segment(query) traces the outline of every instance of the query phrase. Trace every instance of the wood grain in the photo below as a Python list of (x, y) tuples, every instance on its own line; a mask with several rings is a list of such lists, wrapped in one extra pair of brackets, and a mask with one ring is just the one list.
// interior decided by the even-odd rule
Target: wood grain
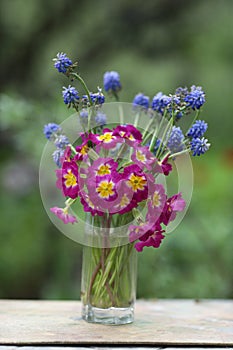
[(198, 346), (233, 346), (233, 302), (229, 300), (205, 300), (197, 302), (190, 300), (176, 300), (136, 301), (136, 318), (133, 324), (121, 326), (106, 326), (87, 323), (80, 318), (81, 303), (77, 301), (52, 301), (0, 300), (0, 345), (72, 345), (106, 345), (110, 344), (123, 345), (171, 346), (185, 346), (189, 345)]

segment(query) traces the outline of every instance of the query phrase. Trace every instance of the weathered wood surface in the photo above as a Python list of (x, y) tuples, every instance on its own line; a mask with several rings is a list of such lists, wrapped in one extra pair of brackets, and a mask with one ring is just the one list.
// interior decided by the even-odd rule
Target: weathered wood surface
[(81, 306), (80, 301), (52, 301), (0, 300), (0, 345), (14, 345), (45, 345), (88, 346), (114, 345), (143, 346), (163, 347), (171, 349), (177, 346), (222, 346), (226, 347), (233, 346), (233, 301), (228, 300), (206, 300), (197, 302), (190, 300), (180, 300), (136, 301), (136, 318), (133, 324), (121, 326), (108, 326), (89, 324), (80, 318)]
[(5, 346), (0, 346), (0, 350), (128, 350), (126, 349), (133, 350), (182, 350), (191, 350), (189, 349), (196, 350), (224, 350), (222, 349), (229, 350), (233, 350), (233, 348), (231, 347), (218, 347), (213, 349), (213, 347), (182, 347), (155, 347), (147, 346), (143, 347), (133, 346), (129, 346), (125, 347), (125, 346), (120, 347), (112, 345), (111, 347), (107, 346), (74, 346), (70, 347), (64, 346), (55, 347), (51, 346), (50, 347), (44, 346), (11, 346), (7, 345)]

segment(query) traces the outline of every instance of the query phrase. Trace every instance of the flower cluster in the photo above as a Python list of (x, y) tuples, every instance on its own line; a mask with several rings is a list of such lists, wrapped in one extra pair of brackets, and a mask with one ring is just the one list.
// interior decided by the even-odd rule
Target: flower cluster
[(144, 109), (148, 109), (149, 107), (149, 97), (144, 95), (145, 94), (140, 93), (138, 94), (134, 97), (133, 104), (134, 107), (138, 107), (139, 106), (143, 108)]
[(187, 135), (190, 139), (190, 147), (193, 156), (199, 156), (204, 153), (209, 149), (210, 145), (210, 144), (207, 139), (206, 140), (203, 136), (206, 131), (208, 127), (207, 123), (205, 121), (201, 120), (197, 120), (191, 127), (188, 131)]
[(54, 161), (58, 167), (61, 167), (62, 163), (62, 159), (64, 155), (66, 147), (70, 144), (70, 143), (66, 135), (62, 134), (62, 130), (60, 126), (58, 124), (54, 123), (50, 123), (44, 126), (44, 134), (46, 138), (50, 141), (54, 142), (55, 147), (56, 145), (56, 150), (54, 151), (52, 156)]
[(104, 74), (103, 81), (105, 91), (108, 92), (116, 93), (121, 89), (120, 76), (118, 72), (114, 71), (109, 71), (111, 72), (107, 72)]
[[(91, 93), (88, 89), (85, 83), (81, 77), (75, 72), (76, 66), (77, 68), (77, 63), (73, 63), (71, 59), (67, 57), (66, 53), (58, 53), (56, 57), (52, 60), (56, 63), (54, 63), (54, 67), (59, 71), (57, 72), (65, 74), (72, 81), (75, 79), (79, 80), (83, 86), (85, 93), (81, 96), (75, 87), (70, 85), (66, 88), (64, 85), (62, 93), (64, 103), (68, 106), (68, 108), (72, 107), (77, 111), (81, 108), (92, 106), (101, 106), (105, 101), (105, 97), (102, 92), (102, 90), (98, 87), (96, 93)], [(120, 90), (120, 83), (114, 85), (116, 90), (116, 86), (118, 86)], [(112, 82), (114, 84), (114, 77)], [(113, 73), (115, 72), (110, 72)]]
[(54, 62), (54, 66), (58, 71), (58, 72), (62, 73), (66, 73), (67, 72), (69, 68), (71, 68), (73, 64), (71, 60), (69, 59), (65, 53), (58, 53), (56, 58), (53, 59), (55, 63)]
[[(134, 211), (137, 218), (137, 210), (142, 203), (146, 204), (147, 212), (144, 223), (141, 218), (137, 219), (138, 225), (130, 226), (130, 241), (141, 240), (135, 247), (140, 252), (144, 246), (151, 246), (158, 247), (163, 237), (162, 224), (166, 226), (176, 216), (176, 212), (184, 209), (185, 203), (180, 194), (168, 198), (162, 185), (157, 183), (153, 174), (164, 173), (168, 175), (172, 168), (165, 158), (161, 164), (156, 157), (150, 152), (148, 147), (142, 145), (142, 135), (139, 130), (132, 125), (120, 125), (113, 129), (104, 128), (101, 134), (95, 134), (91, 132), (82, 135), (82, 143), (72, 152), (69, 146), (64, 156), (61, 169), (57, 169), (57, 186), (68, 199), (66, 209), (54, 207), (50, 210), (66, 223), (75, 223), (74, 217), (68, 214), (69, 206), (79, 197), (85, 212), (89, 212), (93, 215), (103, 216), (106, 212), (108, 216), (121, 215)], [(121, 159), (120, 154), (122, 149), (129, 149), (130, 159)], [(118, 153), (115, 159), (105, 155), (120, 145)]]
[[(184, 210), (185, 206), (185, 202), (182, 197), (180, 193), (176, 194), (169, 198), (166, 197), (163, 186), (158, 184), (159, 185), (155, 185), (154, 192), (148, 204), (149, 208), (148, 212), (146, 216), (146, 221), (140, 223), (140, 225), (131, 225), (129, 238), (132, 243), (136, 240), (140, 240), (135, 245), (136, 251), (142, 251), (144, 247), (151, 247), (158, 248), (165, 237), (164, 233), (165, 231), (162, 226), (163, 223), (166, 227), (169, 222), (175, 219), (176, 213)], [(164, 208), (159, 211), (159, 217), (157, 210), (160, 207)]]
[[(108, 223), (117, 222), (119, 227), (125, 221), (129, 226), (129, 242), (135, 242), (135, 247), (138, 251), (142, 251), (144, 247), (152, 246), (158, 248), (166, 234), (166, 227), (176, 216), (177, 212), (184, 211), (185, 203), (181, 192), (169, 197), (163, 185), (157, 182), (158, 173), (168, 176), (172, 169), (171, 160), (185, 152), (189, 152), (194, 156), (198, 156), (206, 152), (211, 144), (203, 136), (208, 127), (205, 121), (197, 119), (205, 100), (205, 94), (201, 87), (193, 85), (190, 89), (179, 87), (174, 94), (169, 95), (159, 92), (151, 99), (142, 93), (138, 93), (132, 101), (132, 113), (136, 113), (134, 124), (122, 124), (112, 128), (107, 127), (108, 121), (101, 108), (106, 99), (100, 87), (96, 93), (90, 92), (82, 78), (75, 71), (77, 65), (72, 63), (66, 54), (60, 53), (55, 59), (55, 68), (73, 81), (77, 80), (83, 90), (82, 94), (73, 86), (64, 87), (62, 92), (64, 103), (69, 107), (73, 107), (78, 113), (83, 130), (76, 146), (70, 144), (59, 125), (52, 123), (45, 125), (44, 132), (47, 139), (53, 142), (56, 147), (53, 157), (58, 167), (56, 171), (57, 179), (57, 185), (65, 198), (65, 208), (52, 207), (51, 211), (65, 223), (77, 223), (76, 217), (70, 214), (70, 208), (78, 198), (84, 211), (95, 217), (107, 219)], [(119, 72), (109, 71), (104, 74), (103, 83), (104, 89), (109, 95), (119, 99), (118, 94), (122, 87)], [(189, 118), (190, 113), (195, 113), (192, 124), (185, 134), (178, 123), (184, 118)], [(142, 113), (148, 116), (147, 127), (142, 134), (137, 125), (138, 119)], [(164, 118), (168, 122), (161, 137), (161, 125), (156, 122), (158, 119), (161, 123)], [(93, 107), (91, 114), (88, 107)]]
[[(196, 120), (200, 112), (200, 109), (205, 102), (205, 94), (201, 87), (197, 87), (194, 85), (189, 89), (180, 87), (176, 89), (175, 94), (171, 95), (166, 95), (159, 91), (152, 99), (150, 104), (150, 98), (141, 93), (136, 95), (133, 101), (133, 108), (140, 108), (147, 111), (150, 116), (154, 117), (153, 112), (167, 119), (171, 123), (171, 127), (165, 136), (165, 140), (161, 140), (157, 138), (150, 149), (158, 156), (158, 148), (160, 152), (168, 150), (172, 153), (176, 154), (185, 151), (191, 151), (193, 156), (199, 156), (207, 151), (211, 145), (203, 136), (208, 127), (207, 123), (202, 120)], [(177, 126), (182, 117), (191, 113), (191, 109), (196, 112), (193, 123), (185, 135), (184, 134), (180, 126)]]
[(174, 95), (167, 95), (162, 92), (158, 92), (152, 99), (151, 104), (149, 97), (141, 93), (137, 94), (134, 99), (133, 104), (134, 106), (137, 105), (141, 106), (147, 109), (150, 108), (159, 114), (163, 115), (168, 113), (173, 115), (177, 119), (181, 118), (185, 114), (190, 113), (190, 109), (194, 110), (198, 110), (202, 107), (205, 102), (205, 94), (201, 87), (197, 87), (194, 85), (189, 89), (181, 87), (177, 88)]
[(184, 149), (184, 136), (182, 131), (180, 127), (173, 126), (171, 131), (168, 136), (168, 139), (167, 146), (173, 154), (181, 151)]

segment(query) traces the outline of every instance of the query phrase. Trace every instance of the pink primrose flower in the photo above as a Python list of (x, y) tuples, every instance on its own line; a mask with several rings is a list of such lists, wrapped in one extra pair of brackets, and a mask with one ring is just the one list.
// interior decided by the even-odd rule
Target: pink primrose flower
[(129, 125), (120, 125), (115, 128), (113, 132), (113, 135), (116, 135), (124, 139), (126, 143), (132, 146), (135, 146), (135, 143), (141, 143), (142, 141), (142, 135), (140, 131), (132, 125), (128, 124)]
[(184, 198), (183, 200), (182, 195), (183, 194), (179, 193), (175, 195), (174, 195), (167, 200), (164, 207), (163, 211), (161, 214), (161, 222), (162, 222), (166, 225), (168, 225), (168, 223), (174, 220), (177, 212), (180, 212), (184, 210), (186, 204)]
[(172, 170), (172, 166), (169, 162), (168, 164), (169, 154), (162, 162), (158, 162), (157, 165), (156, 163), (154, 169), (153, 167), (154, 172), (158, 173), (162, 173), (166, 176), (169, 175), (169, 174)]
[(81, 145), (76, 147), (76, 151), (78, 153), (73, 157), (74, 161), (81, 161), (86, 158), (88, 157), (88, 150), (89, 152), (88, 141), (90, 140), (85, 140)]
[(91, 141), (91, 135), (93, 135), (91, 132), (89, 133), (80, 132), (79, 134), (81, 138), (83, 143), (88, 142), (90, 139)]
[(162, 230), (161, 224), (156, 221), (155, 222), (149, 221), (145, 221), (147, 222), (143, 222), (139, 225), (131, 225), (129, 228), (130, 231), (129, 236), (129, 240), (131, 243), (137, 240), (139, 240), (139, 242), (135, 243), (135, 247), (137, 251), (142, 251), (145, 246), (149, 247), (152, 246), (156, 248), (160, 246), (162, 240), (165, 236), (162, 234), (165, 230)]
[(180, 212), (184, 210), (186, 203), (184, 199), (182, 197), (182, 193), (179, 193), (175, 195), (170, 198), (169, 199), (169, 200), (172, 210), (177, 212), (178, 211)]
[(102, 211), (107, 212), (105, 211), (110, 211), (114, 204), (114, 202), (117, 197), (116, 186), (117, 182), (115, 178), (111, 175), (98, 176), (94, 177), (90, 177), (88, 178), (86, 183), (88, 192), (88, 196), (93, 205), (98, 208)]
[(149, 170), (151, 170), (153, 165), (157, 164), (157, 160), (151, 152), (150, 152), (148, 147), (146, 146), (136, 146), (133, 153), (131, 157), (132, 161), (136, 164), (141, 168), (145, 168), (144, 167)]
[(70, 214), (68, 214), (68, 209), (66, 208), (52, 207), (54, 208), (50, 208), (51, 213), (52, 212), (60, 219), (64, 222), (64, 224), (72, 223), (73, 224), (78, 221), (77, 220), (76, 217)]
[(101, 157), (96, 160), (95, 159), (90, 167), (89, 166), (88, 173), (88, 177), (99, 176), (101, 177), (107, 175), (114, 174), (112, 173), (116, 174), (118, 165), (118, 163), (116, 162), (111, 158), (110, 157), (106, 158), (101, 158)]
[(148, 187), (146, 174), (144, 173), (138, 165), (130, 165), (124, 168), (123, 177), (127, 184), (129, 188), (131, 188), (134, 194), (133, 198), (135, 199), (137, 203), (138, 203), (146, 199), (147, 199), (148, 193)]
[(148, 209), (147, 217), (148, 219), (152, 218), (152, 220), (158, 219), (163, 211), (167, 198), (165, 191), (164, 186), (160, 184), (152, 184), (151, 186), (150, 184), (148, 199), (147, 203)]
[[(65, 196), (64, 191), (63, 193), (62, 176), (62, 168), (60, 168), (55, 170), (56, 176), (57, 177), (56, 186), (58, 189), (62, 190), (63, 195)], [(70, 162), (71, 160), (71, 149), (69, 145), (68, 147), (66, 147), (64, 154), (60, 161), (61, 161), (62, 167), (64, 162)]]
[[(89, 175), (86, 183), (88, 191), (88, 195), (89, 199), (93, 204), (97, 208), (102, 211), (107, 211), (112, 214), (122, 214), (128, 212), (138, 205), (134, 198), (134, 192), (131, 187), (128, 186), (125, 180), (122, 175), (115, 170), (115, 162), (111, 165), (113, 165), (113, 170), (111, 174), (97, 176)], [(98, 169), (98, 163), (96, 168)], [(102, 164), (101, 161), (99, 164)]]
[(124, 180), (120, 180), (116, 185), (117, 198), (116, 199), (113, 204), (113, 207), (109, 209), (111, 213), (117, 213), (121, 215), (130, 211), (137, 206), (137, 203), (133, 197), (133, 193), (132, 189), (128, 187)]
[(93, 216), (97, 215), (99, 216), (103, 216), (104, 212), (102, 211), (97, 207), (92, 202), (90, 198), (86, 192), (82, 190), (79, 193), (80, 197), (80, 201), (83, 206), (84, 211), (86, 212), (90, 212)]
[(141, 241), (141, 240), (134, 245), (136, 246), (134, 246), (137, 251), (140, 252), (142, 251), (144, 247), (150, 247), (159, 248), (159, 245), (160, 247), (162, 241), (165, 237), (161, 232), (161, 231), (157, 232), (154, 232), (153, 235), (149, 236), (145, 241)]
[(130, 225), (129, 228), (129, 240), (131, 243), (139, 239), (143, 236), (149, 232), (151, 232), (151, 228), (153, 227), (153, 224), (149, 222), (142, 222), (141, 224), (137, 225)]
[(79, 190), (78, 177), (78, 168), (77, 164), (73, 161), (67, 162), (69, 161), (65, 161), (64, 163), (63, 161), (62, 174), (62, 186), (64, 195), (69, 197), (73, 199), (77, 198)]
[(60, 161), (61, 165), (62, 165), (64, 161), (70, 161), (71, 154), (71, 150), (70, 146), (67, 146), (62, 157), (61, 156)]
[(90, 139), (93, 143), (97, 145), (96, 149), (97, 151), (98, 152), (101, 148), (108, 149), (114, 148), (117, 144), (117, 143), (121, 143), (124, 141), (118, 136), (114, 135), (112, 130), (107, 128), (105, 128), (100, 136), (100, 134), (90, 134)]

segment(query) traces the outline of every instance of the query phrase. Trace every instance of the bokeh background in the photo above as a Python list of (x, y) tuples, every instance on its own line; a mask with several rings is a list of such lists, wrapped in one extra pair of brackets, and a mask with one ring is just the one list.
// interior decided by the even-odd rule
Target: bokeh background
[(207, 135), (212, 144), (210, 151), (204, 156), (193, 160), (195, 180), (192, 202), (187, 214), (180, 226), (165, 240), (160, 249), (146, 249), (139, 256), (138, 279), (138, 298), (229, 298), (233, 297), (233, 225), (232, 221), (233, 197), (233, 145), (232, 141), (233, 127), (233, 93), (232, 80), (233, 44), (233, 0), (149, 0), (144, 2), (137, 0), (100, 1), (82, 0), (0, 0), (1, 70), (0, 103), (0, 298), (45, 298), (78, 299), (80, 291), (81, 246), (62, 235), (49, 221), (41, 202), (38, 181), (39, 163), (45, 140), (42, 134), (43, 125), (51, 121), (59, 123), (72, 113), (62, 104), (61, 87), (68, 83), (63, 75), (58, 75), (52, 64), (52, 58), (60, 51), (66, 52), (74, 61), (78, 59), (81, 72), (91, 90), (96, 90), (96, 86), (101, 86), (103, 73), (109, 69), (120, 72), (122, 85), (121, 100), (130, 103), (136, 93), (143, 92), (152, 97), (159, 91), (169, 94), (179, 86), (202, 85), (207, 99), (202, 116), (209, 124)]

